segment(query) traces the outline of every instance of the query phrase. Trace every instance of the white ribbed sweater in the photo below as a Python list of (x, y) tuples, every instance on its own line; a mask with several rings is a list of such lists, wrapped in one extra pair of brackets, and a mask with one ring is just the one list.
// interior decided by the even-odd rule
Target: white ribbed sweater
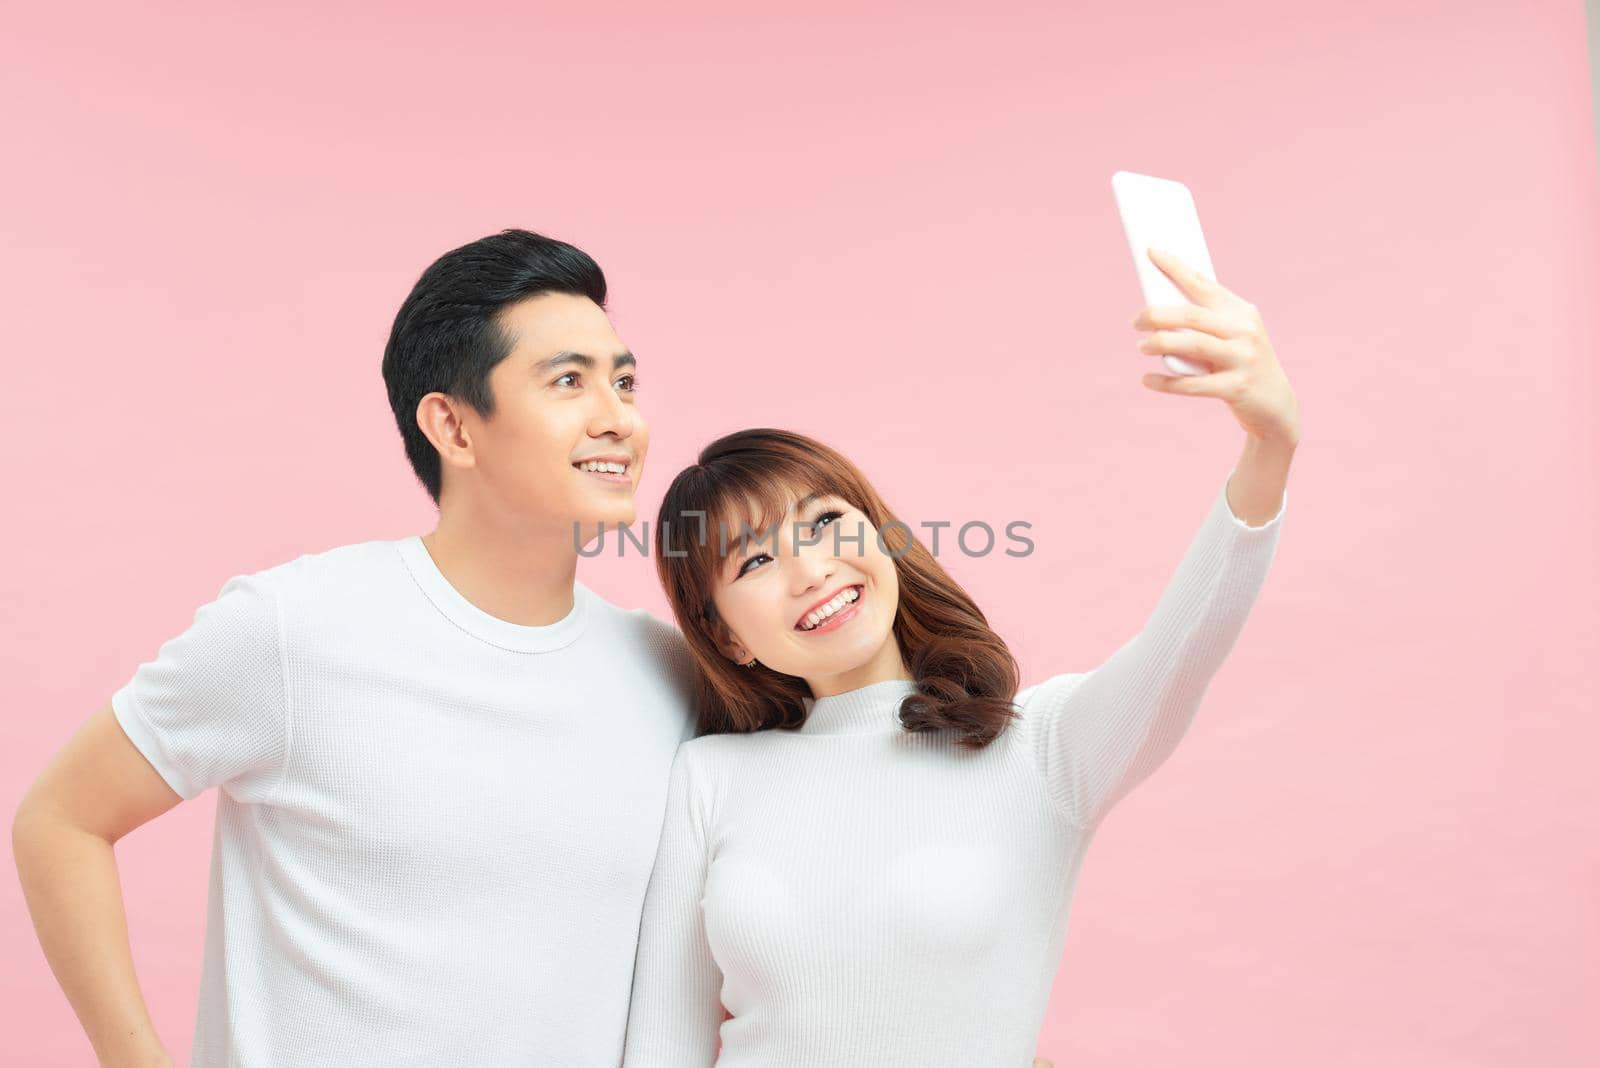
[(1109, 808), (1167, 758), (1186, 731), (1209, 683), (1241, 631), (1275, 553), (1286, 500), (1268, 523), (1250, 528), (1226, 505), (1226, 481), (1143, 630), (1092, 671), (1057, 675), (1016, 695), (1021, 717), (985, 750), (965, 751), (942, 736), (906, 732), (897, 721), (898, 705), (914, 684), (890, 680), (812, 702), (802, 729), (700, 737), (681, 745), (672, 771), (664, 829), (646, 898), (624, 1058), (625, 1068), (676, 1068), (714, 1062), (735, 1068), (794, 1066), (1024, 1066), (1031, 1062), (1064, 940), (1073, 892), (1086, 845)]

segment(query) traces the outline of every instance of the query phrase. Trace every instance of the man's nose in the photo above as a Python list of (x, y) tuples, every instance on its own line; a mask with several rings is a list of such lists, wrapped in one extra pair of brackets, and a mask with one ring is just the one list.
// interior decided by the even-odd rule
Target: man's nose
[(620, 439), (625, 439), (632, 435), (634, 428), (634, 419), (631, 411), (613, 389), (608, 387), (597, 392), (599, 398), (589, 424), (588, 431), (591, 437), (598, 437), (609, 433)]

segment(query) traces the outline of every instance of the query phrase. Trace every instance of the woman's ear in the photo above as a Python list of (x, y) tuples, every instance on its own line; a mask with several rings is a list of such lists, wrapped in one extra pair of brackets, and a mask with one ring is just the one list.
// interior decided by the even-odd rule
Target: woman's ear
[(711, 626), (713, 639), (719, 651), (726, 657), (738, 664), (743, 664), (751, 660), (751, 655), (743, 644), (732, 633), (722, 620), (715, 620)]

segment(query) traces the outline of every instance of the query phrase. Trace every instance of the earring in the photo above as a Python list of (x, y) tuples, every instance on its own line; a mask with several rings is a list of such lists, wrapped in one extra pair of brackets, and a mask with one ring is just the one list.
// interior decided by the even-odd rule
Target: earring
[(753, 657), (749, 661), (741, 664), (742, 667), (749, 668), (754, 668), (757, 664), (757, 659)]

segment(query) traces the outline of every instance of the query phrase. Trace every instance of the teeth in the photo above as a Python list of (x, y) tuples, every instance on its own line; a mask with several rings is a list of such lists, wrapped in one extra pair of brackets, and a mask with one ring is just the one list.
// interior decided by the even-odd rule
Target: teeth
[(626, 472), (626, 465), (614, 462), (586, 461), (577, 465), (581, 470), (621, 474)]
[(859, 592), (857, 588), (851, 587), (841, 593), (821, 607), (813, 611), (803, 618), (800, 629), (806, 630), (813, 629), (821, 623), (846, 606), (858, 600)]

